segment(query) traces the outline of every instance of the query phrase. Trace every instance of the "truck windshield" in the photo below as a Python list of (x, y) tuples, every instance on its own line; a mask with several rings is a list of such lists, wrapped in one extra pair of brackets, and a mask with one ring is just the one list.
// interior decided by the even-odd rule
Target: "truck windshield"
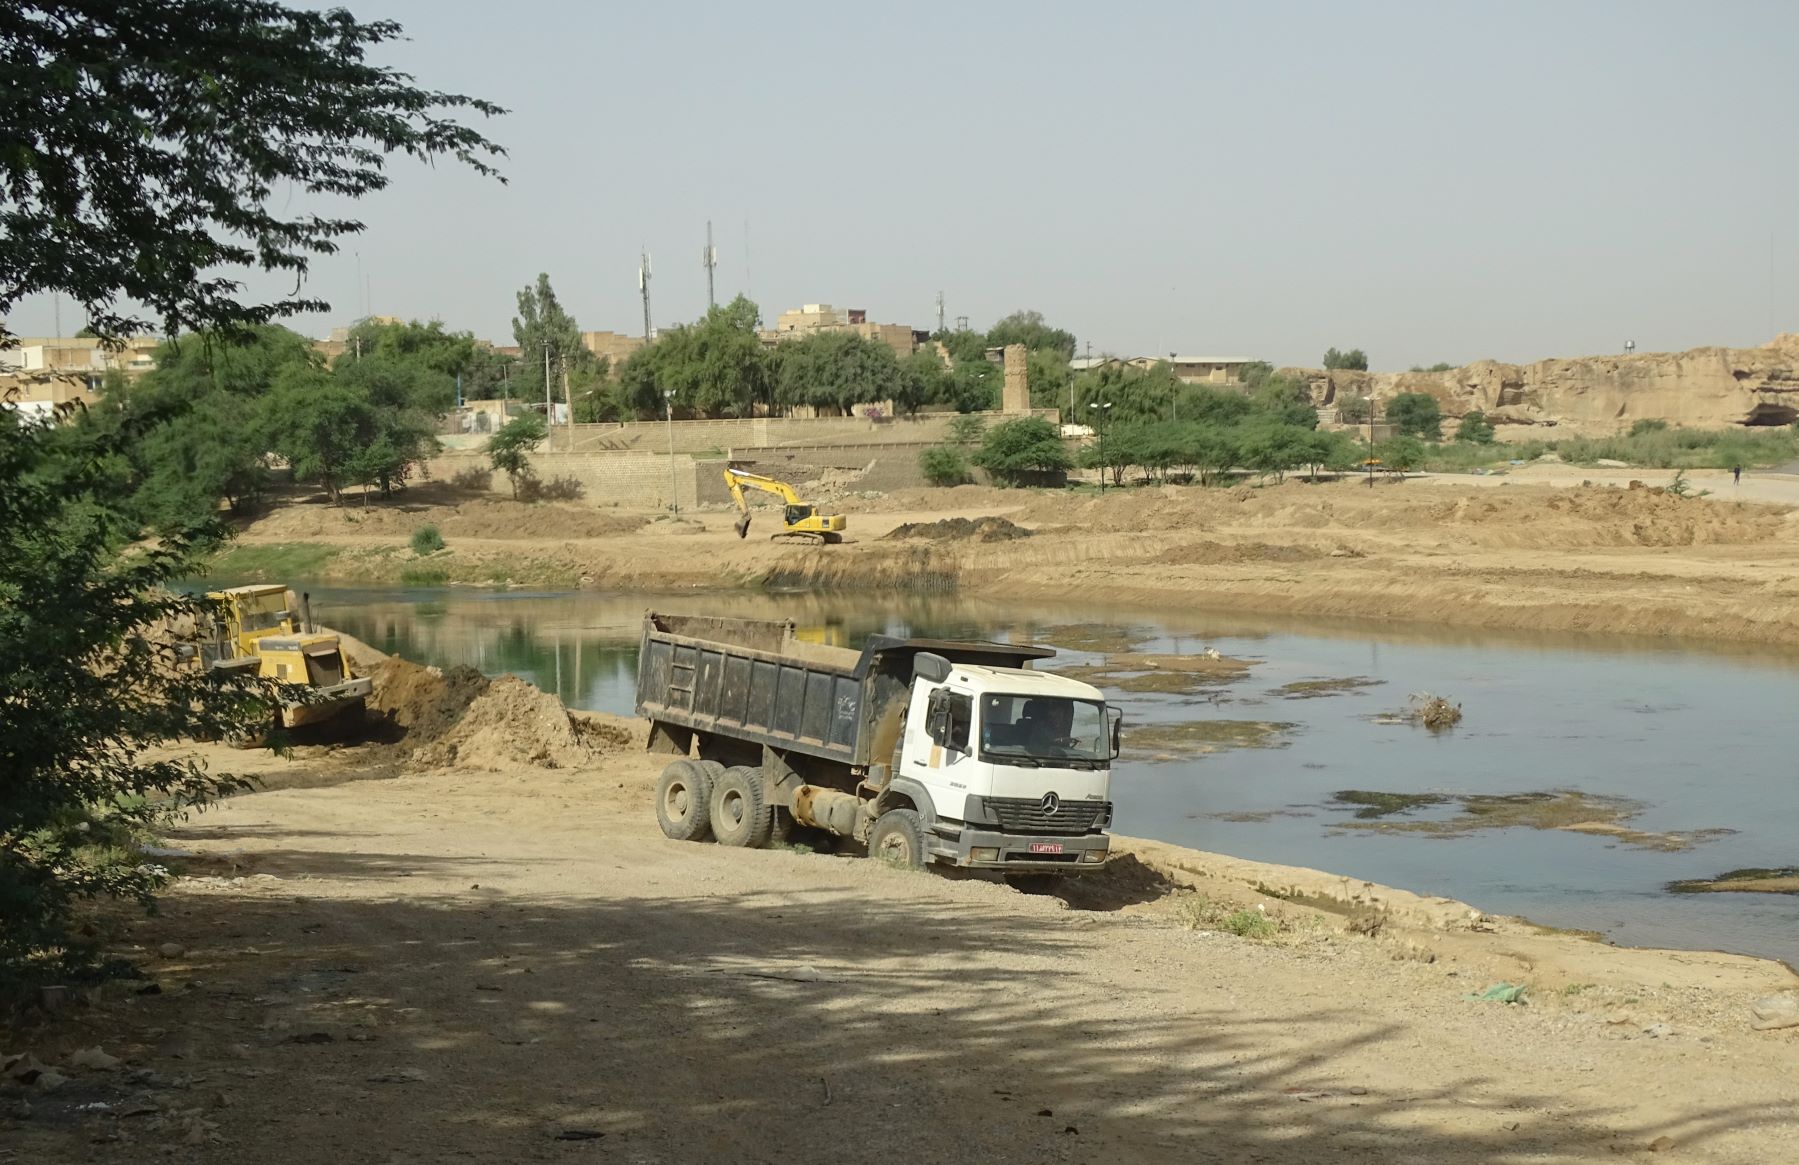
[(980, 724), (980, 756), (985, 761), (1029, 767), (1099, 768), (1108, 764), (1109, 752), (1104, 705), (1100, 702), (1059, 697), (989, 694), (982, 697)]

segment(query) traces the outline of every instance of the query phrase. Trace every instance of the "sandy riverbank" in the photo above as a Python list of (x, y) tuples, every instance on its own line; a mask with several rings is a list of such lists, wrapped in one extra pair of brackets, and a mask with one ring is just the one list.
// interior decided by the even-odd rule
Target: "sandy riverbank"
[[(1313, 872), (1130, 841), (1108, 871), (1055, 897), (1024, 896), (988, 879), (905, 873), (853, 856), (670, 843), (659, 835), (648, 805), (661, 759), (643, 752), (639, 725), (593, 714), (570, 719), (518, 681), (433, 680), (414, 667), (384, 675), (379, 704), (393, 724), (371, 744), (302, 747), (289, 758), (203, 746), (212, 764), (256, 771), (268, 790), (234, 799), (177, 831), (170, 844), (196, 852), (156, 918), (115, 921), (114, 950), (144, 967), (158, 991), (131, 983), (12, 1041), (57, 1064), (95, 1043), (127, 1062), (115, 1071), (82, 1071), (3, 1130), (21, 1160), (132, 1162), (164, 1149), (192, 1162), (595, 1158), (646, 1162), (859, 1160), (929, 1134), (932, 1161), (1148, 1161), (1179, 1159), (1400, 1162), (1585, 1161), (1674, 1149), (1682, 1159), (1741, 1162), (1784, 1159), (1799, 1135), (1790, 1082), (1799, 1071), (1799, 1036), (1749, 1030), (1752, 1000), (1799, 983), (1780, 965), (1728, 955), (1619, 949), (1439, 900)], [(1499, 981), (1529, 985), (1524, 1006), (1466, 999)], [(1270, 925), (1235, 926), (1240, 911)]]
[[(1799, 515), (1775, 498), (1799, 497), (1784, 479), (1758, 478), (1745, 485), (1768, 501), (1732, 501), (1727, 475), (1697, 481), (1714, 496), (1684, 498), (1620, 483), (1583, 485), (1596, 471), (1540, 466), (1507, 478), (1424, 478), (1369, 488), (1351, 481), (1222, 490), (1170, 487), (1092, 493), (1045, 493), (970, 487), (843, 499), (853, 541), (829, 548), (795, 548), (763, 539), (774, 518), (764, 514), (748, 541), (733, 536), (727, 511), (667, 516), (574, 506), (534, 506), (433, 495), (371, 514), (313, 504), (289, 505), (248, 526), (221, 574), (262, 567), (291, 576), (351, 582), (447, 581), (628, 590), (761, 587), (946, 590), (1011, 599), (1092, 600), (1148, 607), (1174, 602), (1228, 613), (1371, 619), (1429, 624), (1799, 645)], [(901, 524), (998, 515), (1033, 531), (1022, 540), (893, 539)], [(420, 560), (404, 547), (411, 529), (429, 522), (442, 530), (450, 549)], [(1631, 476), (1654, 485), (1668, 476), (1645, 471)]]

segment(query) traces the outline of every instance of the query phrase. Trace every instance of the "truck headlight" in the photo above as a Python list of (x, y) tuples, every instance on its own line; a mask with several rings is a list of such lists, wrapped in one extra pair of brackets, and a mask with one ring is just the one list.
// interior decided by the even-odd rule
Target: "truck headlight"
[(973, 847), (970, 851), (970, 861), (975, 862), (998, 862), (1000, 858), (1000, 849), (996, 847)]
[(1084, 852), (1081, 859), (1083, 862), (1096, 864), (1105, 861), (1108, 855), (1107, 851), (1103, 849), (1089, 849)]

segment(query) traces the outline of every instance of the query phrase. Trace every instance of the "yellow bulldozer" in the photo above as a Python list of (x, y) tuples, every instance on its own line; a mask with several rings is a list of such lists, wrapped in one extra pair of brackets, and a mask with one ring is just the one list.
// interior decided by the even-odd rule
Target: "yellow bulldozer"
[(246, 671), (260, 677), (307, 690), (282, 703), (278, 715), (280, 726), (289, 728), (318, 724), (351, 714), (359, 718), (372, 691), (372, 678), (355, 675), (336, 634), (318, 632), (294, 608), (287, 586), (280, 584), (238, 586), (208, 593), (208, 598), (221, 605), (220, 617), (198, 628), (193, 657), (199, 666), (226, 671)]
[(783, 518), (784, 528), (770, 537), (774, 539), (802, 540), (820, 544), (841, 542), (847, 523), (842, 514), (821, 514), (814, 505), (803, 502), (792, 487), (776, 479), (734, 468), (725, 468), (723, 474), (740, 514), (733, 527), (740, 538), (746, 537), (751, 522), (751, 513), (744, 492), (747, 488), (779, 496), (784, 501)]

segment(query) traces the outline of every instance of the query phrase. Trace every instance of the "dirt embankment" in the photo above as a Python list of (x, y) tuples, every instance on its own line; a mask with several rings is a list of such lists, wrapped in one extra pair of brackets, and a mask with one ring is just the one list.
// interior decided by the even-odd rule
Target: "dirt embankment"
[[(479, 536), (460, 534), (452, 510), (421, 510), (407, 521), (438, 523), (450, 549), (417, 560), (399, 537), (319, 536), (324, 562), (306, 565), (313, 577), (392, 582), (421, 569), (440, 580), (622, 590), (762, 587), (969, 592), (1018, 599), (1096, 600), (1151, 607), (1174, 601), (1221, 611), (1415, 621), (1432, 624), (1799, 644), (1799, 522), (1789, 507), (1609, 486), (1582, 486), (1577, 476), (1567, 485), (1413, 481), (1370, 488), (1353, 482), (1299, 482), (1224, 490), (1169, 486), (1093, 494), (963, 487), (848, 499), (849, 542), (801, 549), (733, 535), (729, 511), (685, 514), (680, 522), (652, 521), (653, 515), (483, 501)], [(325, 519), (284, 510), (252, 525), (242, 539), (245, 551), (290, 549), (270, 545)]]

